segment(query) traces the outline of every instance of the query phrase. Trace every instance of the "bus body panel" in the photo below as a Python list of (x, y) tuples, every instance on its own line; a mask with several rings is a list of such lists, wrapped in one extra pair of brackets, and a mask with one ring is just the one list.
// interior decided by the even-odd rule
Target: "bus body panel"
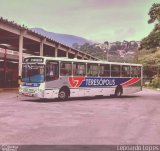
[[(138, 92), (141, 90), (141, 86), (138, 84), (141, 83), (141, 79), (139, 78), (135, 79), (138, 81), (133, 81), (132, 79), (134, 78), (109, 78), (103, 77), (105, 78), (99, 77), (74, 77), (70, 76), (72, 77), (61, 77), (57, 80), (49, 82), (46, 83), (46, 90), (44, 91), (47, 91), (46, 96), (45, 94), (44, 97), (49, 98), (50, 95), (50, 98), (54, 98), (58, 97), (58, 94), (61, 88), (65, 86), (67, 86), (70, 90), (70, 97), (76, 97), (91, 96), (102, 95), (106, 96), (107, 95), (111, 95), (115, 93), (115, 90), (118, 85), (123, 85), (124, 83), (124, 86), (122, 86), (123, 90), (123, 94), (129, 94), (133, 93)], [(105, 84), (109, 84), (104, 86), (101, 85), (105, 83), (93, 83), (98, 81), (97, 80), (97, 79), (104, 80), (112, 81)], [(91, 83), (88, 83), (87, 79), (91, 79), (92, 80)], [(127, 83), (127, 81), (132, 81), (129, 83)], [(48, 93), (50, 94), (47, 95), (47, 92)], [(89, 84), (89, 86), (86, 85)]]
[(50, 99), (51, 98), (58, 98), (59, 89), (55, 88), (51, 89), (45, 89), (44, 94), (44, 98)]
[[(57, 81), (48, 82), (49, 87), (45, 87), (44, 84), (41, 84), (39, 87), (31, 86), (31, 84), (28, 84), (24, 86), (21, 86), (21, 94), (23, 94), (27, 96), (31, 96), (41, 98), (58, 98), (58, 94), (60, 90), (63, 86), (68, 86), (70, 90), (70, 97), (76, 97), (93, 96), (101, 95), (105, 96), (112, 95), (115, 93), (115, 88), (116, 90), (117, 85), (110, 87), (80, 87), (76, 88), (69, 86), (71, 85), (66, 85), (67, 79), (68, 78), (63, 78), (63, 80), (65, 82), (61, 82), (62, 80), (55, 80)], [(141, 91), (141, 86), (137, 85), (123, 86), (123, 93), (124, 95), (129, 94), (135, 93)], [(142, 80), (138, 81), (141, 82), (141, 81)], [(34, 85), (33, 82), (32, 85)], [(54, 86), (57, 85), (57, 87)], [(64, 83), (65, 85), (62, 84)]]

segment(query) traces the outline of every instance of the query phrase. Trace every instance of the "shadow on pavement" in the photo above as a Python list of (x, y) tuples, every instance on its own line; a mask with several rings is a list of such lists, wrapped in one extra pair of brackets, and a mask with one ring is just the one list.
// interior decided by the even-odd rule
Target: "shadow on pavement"
[(91, 101), (96, 100), (96, 102), (98, 98), (100, 100), (109, 99), (114, 99), (112, 98), (117, 99), (113, 101), (118, 101), (116, 100), (120, 101), (121, 99), (136, 98), (141, 97), (137, 95), (138, 96), (133, 95), (135, 96), (129, 96), (125, 95), (127, 96), (122, 96), (118, 98), (119, 97), (115, 97), (114, 95), (112, 96), (102, 96), (88, 97), (79, 97), (69, 98), (69, 99), (65, 101), (61, 101), (58, 99), (31, 99), (33, 98), (29, 99), (28, 98), (23, 100), (18, 99), (21, 101), (32, 102), (42, 103), (57, 102), (63, 103), (64, 102), (79, 101)]

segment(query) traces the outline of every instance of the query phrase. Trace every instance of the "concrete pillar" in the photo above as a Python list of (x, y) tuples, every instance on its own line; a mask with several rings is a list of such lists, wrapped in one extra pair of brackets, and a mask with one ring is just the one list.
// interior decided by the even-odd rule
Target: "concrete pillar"
[(82, 60), (84, 60), (86, 56), (84, 54), (82, 57)]
[(43, 56), (44, 54), (44, 43), (46, 39), (42, 39), (40, 45), (40, 56)]
[(67, 59), (69, 57), (69, 53), (71, 49), (69, 49), (71, 48), (67, 49), (66, 54)]
[(66, 58), (70, 57), (69, 56), (69, 52), (67, 50), (66, 54)]
[(23, 39), (24, 31), (22, 31), (19, 37), (19, 72), (18, 73), (19, 79), (21, 79), (22, 69), (23, 53)]
[(78, 53), (79, 55), (78, 51), (76, 54), (75, 52), (75, 58), (78, 58)]
[(41, 40), (40, 47), (40, 56), (43, 56), (43, 42)]
[(55, 57), (58, 57), (58, 51), (59, 45), (56, 45), (55, 50)]

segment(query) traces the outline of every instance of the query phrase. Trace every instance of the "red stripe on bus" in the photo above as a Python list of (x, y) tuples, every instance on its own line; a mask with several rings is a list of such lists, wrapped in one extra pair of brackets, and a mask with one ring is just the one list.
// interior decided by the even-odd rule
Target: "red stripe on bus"
[(126, 82), (121, 84), (123, 86), (128, 86), (133, 84), (139, 81), (141, 79), (139, 78), (133, 78), (131, 79)]

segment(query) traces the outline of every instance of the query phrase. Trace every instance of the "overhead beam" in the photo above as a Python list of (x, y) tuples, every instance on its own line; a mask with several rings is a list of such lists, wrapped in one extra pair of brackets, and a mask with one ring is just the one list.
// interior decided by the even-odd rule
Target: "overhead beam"
[(41, 42), (41, 38), (39, 37), (34, 36), (27, 33), (24, 35), (24, 37), (29, 39), (40, 43)]
[(9, 32), (13, 33), (17, 35), (20, 35), (20, 30), (17, 29), (13, 27), (6, 24), (4, 24), (0, 22), (0, 29), (2, 29)]
[(52, 47), (56, 47), (56, 44), (54, 43), (52, 43), (46, 40), (44, 43), (44, 44), (49, 46)]

